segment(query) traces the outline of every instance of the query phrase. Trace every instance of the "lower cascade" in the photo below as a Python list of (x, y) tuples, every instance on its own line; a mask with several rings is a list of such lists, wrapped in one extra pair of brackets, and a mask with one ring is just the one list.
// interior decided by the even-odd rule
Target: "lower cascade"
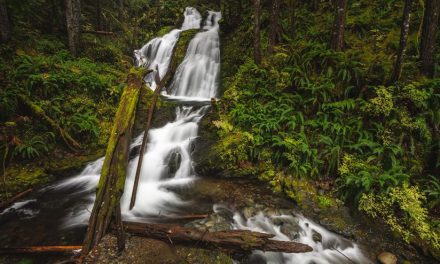
[[(202, 25), (202, 17), (196, 9), (188, 7), (185, 11), (185, 18), (181, 29), (176, 29), (160, 38), (155, 38), (139, 50), (135, 51), (136, 64), (154, 70), (158, 69), (162, 78), (167, 71), (174, 46), (183, 30), (201, 29), (190, 42), (184, 60), (178, 67), (165, 98), (179, 103), (175, 110), (175, 119), (162, 127), (151, 129), (146, 153), (142, 153), (144, 159), (135, 207), (129, 211), (129, 206), (136, 168), (139, 158), (139, 154), (130, 159), (124, 193), (120, 204), (124, 220), (148, 221), (148, 217), (163, 216), (175, 216), (191, 210), (193, 203), (179, 194), (183, 190), (190, 194), (193, 182), (205, 180), (196, 176), (192, 157), (198, 135), (200, 121), (210, 110), (209, 100), (219, 97), (218, 92), (220, 69), (220, 56), (219, 23), (222, 13), (210, 11)], [(231, 229), (250, 230), (273, 234), (275, 240), (300, 242), (309, 245), (313, 248), (313, 252), (296, 254), (274, 253), (255, 251), (249, 258), (249, 263), (293, 263), (297, 264), (354, 263), (374, 263), (363, 254), (360, 246), (336, 234), (329, 231), (298, 213), (291, 210), (280, 210), (276, 211), (257, 209), (250, 213), (242, 209), (233, 209), (228, 205), (210, 204), (213, 213), (227, 216), (222, 228)], [(64, 233), (74, 232), (87, 223), (95, 196), (95, 192), (104, 158), (100, 158), (86, 166), (80, 174), (39, 190), (35, 198), (18, 202), (1, 212), (0, 219), (12, 218), (19, 215), (31, 222), (40, 223), (56, 210), (61, 223), (49, 219), (45, 225), (49, 228), (55, 224), (61, 227)], [(143, 135), (138, 135), (132, 143), (130, 148), (135, 151), (141, 144)], [(153, 90), (156, 86), (151, 75), (145, 80)], [(206, 220), (197, 220), (190, 224), (197, 227), (202, 227)], [(192, 103), (199, 100), (198, 104)]]

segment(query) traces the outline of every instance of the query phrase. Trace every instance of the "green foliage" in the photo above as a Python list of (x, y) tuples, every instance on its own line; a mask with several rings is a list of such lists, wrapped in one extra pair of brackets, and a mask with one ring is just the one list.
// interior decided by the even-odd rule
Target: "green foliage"
[(429, 241), (434, 248), (440, 248), (440, 234), (432, 229), (428, 220), (428, 210), (422, 206), (425, 200), (424, 196), (417, 187), (405, 184), (400, 187), (391, 188), (388, 193), (377, 195), (371, 193), (362, 195), (359, 205), (359, 209), (365, 212), (373, 218), (380, 217), (391, 227), (391, 229), (401, 235), (404, 240), (408, 242), (416, 238)]
[(20, 157), (24, 159), (28, 159), (28, 160), (36, 158), (49, 151), (49, 145), (54, 141), (55, 135), (51, 132), (46, 132), (43, 136), (37, 135), (25, 139), (19, 143), (14, 150), (14, 156)]

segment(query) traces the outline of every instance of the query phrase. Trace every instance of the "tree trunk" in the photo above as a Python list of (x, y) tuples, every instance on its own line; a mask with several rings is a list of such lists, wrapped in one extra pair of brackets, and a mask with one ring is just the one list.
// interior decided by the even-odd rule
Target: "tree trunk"
[(336, 0), (336, 13), (334, 23), (334, 27), (332, 31), (331, 46), (332, 49), (336, 51), (340, 51), (343, 49), (344, 43), (345, 20), (346, 15), (347, 1), (348, 0)]
[(248, 253), (254, 250), (258, 250), (289, 253), (300, 253), (309, 252), (313, 250), (310, 246), (300, 243), (288, 241), (284, 241), (270, 240), (274, 235), (270, 234), (255, 232), (247, 230), (233, 230), (214, 232), (202, 231), (195, 229), (182, 227), (177, 225), (124, 222), (125, 231), (137, 235), (156, 239), (173, 244), (181, 244), (210, 249), (220, 249), (235, 253)]
[(9, 21), (8, 12), (6, 4), (6, 0), (0, 0), (0, 41), (2, 42), (6, 42), (9, 40), (10, 32), (10, 26)]
[(124, 0), (119, 0), (118, 3), (119, 9), (118, 16), (119, 22), (123, 22), (122, 21), (124, 10)]
[(112, 219), (115, 220), (115, 223), (118, 228), (118, 245), (120, 250), (123, 248), (124, 240), (120, 210), (120, 199), (123, 193), (129, 154), (129, 148), (132, 137), (132, 129), (135, 117), (135, 112), (141, 88), (143, 85), (143, 78), (140, 73), (132, 72), (128, 75), (128, 85), (125, 89), (120, 101), (108, 145), (99, 183), (97, 189), (97, 194), (93, 209), (90, 217), (89, 224), (83, 245), (83, 256), (89, 253), (91, 249), (97, 245), (106, 233)]
[(81, 36), (80, 25), (81, 9), (80, 4), (80, 0), (65, 0), (66, 18), (66, 22), (68, 37), (68, 41), (69, 49), (73, 56), (78, 56), (78, 50)]
[(270, 20), (269, 35), (269, 53), (272, 54), (274, 50), (274, 46), (276, 46), (280, 41), (281, 32), (279, 20), (280, 16), (280, 0), (273, 0), (272, 3), (272, 7)]
[(96, 21), (97, 23), (96, 28), (97, 26), (97, 31), (101, 31), (103, 30), (102, 23), (102, 15), (101, 0), (96, 0), (96, 17), (97, 21)]
[(400, 37), (400, 41), (399, 48), (391, 78), (391, 82), (393, 83), (399, 81), (401, 75), (402, 67), (406, 50), (408, 36), (409, 32), (410, 21), (411, 7), (412, 9), (413, 0), (406, 0), (405, 3), (402, 20), (401, 30)]
[(289, 36), (293, 38), (295, 34), (295, 20), (296, 4), (296, 0), (288, 0), (288, 5), (289, 15), (288, 20), (289, 18)]
[(260, 19), (261, 7), (260, 0), (253, 0), (254, 2), (254, 23), (253, 27), (254, 35), (254, 61), (258, 66), (261, 62), (261, 53), (260, 32)]
[(161, 2), (160, 0), (156, 0), (156, 23), (157, 29), (160, 29), (161, 25)]
[(424, 14), (420, 53), (421, 65), (421, 73), (429, 77), (433, 77), (434, 75), (435, 57), (434, 59), (435, 53), (436, 37), (439, 17), (440, 5), (440, 0), (426, 0), (425, 5), (425, 10)]

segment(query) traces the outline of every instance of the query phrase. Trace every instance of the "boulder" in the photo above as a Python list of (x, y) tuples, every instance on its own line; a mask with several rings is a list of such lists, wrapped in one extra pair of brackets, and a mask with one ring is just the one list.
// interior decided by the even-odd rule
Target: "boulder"
[(397, 257), (393, 254), (389, 252), (383, 252), (379, 254), (377, 258), (379, 262), (379, 263), (384, 264), (397, 264)]

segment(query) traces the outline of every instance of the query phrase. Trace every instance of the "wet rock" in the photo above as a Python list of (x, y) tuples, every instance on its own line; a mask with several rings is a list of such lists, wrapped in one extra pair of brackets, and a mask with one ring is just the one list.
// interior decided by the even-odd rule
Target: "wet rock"
[(256, 208), (252, 207), (245, 207), (242, 212), (244, 217), (247, 219), (248, 219), (256, 215), (257, 213)]
[(174, 175), (178, 170), (180, 167), (182, 158), (180, 153), (176, 152), (172, 152), (169, 158), (168, 165), (169, 169), (169, 173), (170, 175)]
[(294, 240), (298, 238), (299, 238), (299, 233), (301, 229), (300, 228), (298, 225), (290, 224), (282, 224), (280, 228), (280, 232), (287, 236), (289, 239)]
[(322, 242), (322, 235), (318, 232), (316, 230), (312, 230), (312, 238), (314, 242)]
[(393, 254), (389, 252), (383, 252), (379, 254), (377, 258), (379, 262), (379, 263), (384, 264), (396, 264), (397, 262), (397, 257)]

